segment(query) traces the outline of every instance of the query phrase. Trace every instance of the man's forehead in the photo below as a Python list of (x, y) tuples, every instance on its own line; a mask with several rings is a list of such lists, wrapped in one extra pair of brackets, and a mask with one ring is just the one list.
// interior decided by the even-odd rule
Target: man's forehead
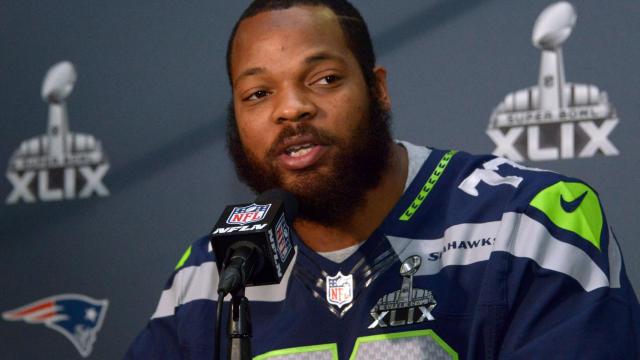
[(261, 61), (260, 55), (264, 56), (265, 49), (286, 51), (302, 46), (309, 47), (313, 46), (329, 48), (336, 51), (347, 50), (346, 42), (337, 17), (331, 9), (323, 6), (296, 6), (282, 10), (275, 10), (263, 12), (242, 21), (239, 26), (232, 45), (231, 69), (233, 74), (240, 70), (238, 66), (245, 67), (247, 61)]
[(285, 28), (283, 29), (298, 27), (302, 26), (306, 27), (315, 25), (318, 26), (329, 26), (333, 24), (337, 24), (337, 16), (330, 8), (323, 6), (299, 5), (284, 9), (277, 9), (264, 11), (245, 19), (240, 23), (239, 30), (244, 26), (250, 25), (262, 27), (263, 30), (279, 28)]

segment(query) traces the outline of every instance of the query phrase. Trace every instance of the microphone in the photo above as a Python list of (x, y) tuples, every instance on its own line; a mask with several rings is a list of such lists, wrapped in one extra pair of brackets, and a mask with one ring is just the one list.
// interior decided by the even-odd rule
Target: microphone
[(260, 194), (253, 203), (227, 206), (218, 220), (210, 235), (210, 241), (216, 255), (216, 264), (220, 276), (218, 291), (224, 294), (234, 293), (245, 286), (255, 286), (279, 283), (292, 259), (295, 251), (292, 244), (290, 227), (296, 215), (298, 206), (297, 201), (293, 195), (281, 189), (273, 189)]

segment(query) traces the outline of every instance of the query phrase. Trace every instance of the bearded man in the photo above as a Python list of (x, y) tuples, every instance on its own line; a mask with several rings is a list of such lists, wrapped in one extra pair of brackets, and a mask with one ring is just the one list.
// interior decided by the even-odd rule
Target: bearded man
[[(639, 305), (625, 274), (618, 245), (605, 220), (598, 197), (587, 184), (554, 173), (523, 167), (506, 159), (426, 148), (391, 139), (390, 106), (385, 69), (377, 66), (367, 26), (358, 11), (345, 0), (256, 0), (245, 10), (230, 36), (226, 62), (232, 93), (228, 124), (228, 146), (240, 179), (257, 192), (279, 187), (292, 192), (300, 202), (299, 216), (293, 224), (296, 255), (280, 284), (247, 289), (253, 316), (253, 353), (260, 359), (426, 359), (639, 358), (640, 328)], [(224, 255), (214, 254), (207, 236), (192, 245), (171, 276), (152, 319), (128, 351), (128, 359), (211, 359), (213, 351), (217, 277), (215, 261)]]

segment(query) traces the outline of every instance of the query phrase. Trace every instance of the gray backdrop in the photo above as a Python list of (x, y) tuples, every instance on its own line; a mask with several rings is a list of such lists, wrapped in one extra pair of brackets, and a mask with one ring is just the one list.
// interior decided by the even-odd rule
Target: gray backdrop
[[(224, 111), (230, 95), (223, 64), (228, 32), (248, 1), (171, 1), (135, 2), (118, 0), (0, 1), (0, 166), (5, 168), (22, 141), (46, 133), (48, 105), (39, 97), (43, 77), (50, 66), (65, 59), (74, 63), (79, 78), (67, 103), (71, 131), (91, 134), (102, 143), (110, 168), (102, 180), (110, 195), (71, 200), (4, 203), (14, 187), (7, 177), (0, 179), (0, 271), (3, 275), (0, 312), (6, 312), (56, 294), (81, 294), (110, 302), (89, 358), (118, 359), (152, 314), (164, 282), (188, 244), (208, 231), (225, 204), (248, 201), (253, 196), (236, 181), (224, 145)], [(484, 153), (493, 152), (494, 144), (485, 133), (493, 109), (507, 93), (537, 84), (540, 51), (530, 44), (533, 21), (550, 1), (487, 0), (483, 1), (435, 0), (356, 0), (369, 24), (381, 65), (387, 66), (394, 113), (394, 135), (419, 144)], [(616, 230), (634, 288), (640, 288), (640, 244), (635, 239), (640, 165), (636, 141), (640, 134), (639, 71), (640, 2), (634, 1), (573, 1), (578, 13), (577, 26), (563, 47), (567, 80), (594, 85), (607, 92), (621, 122), (608, 138), (621, 151), (619, 156), (525, 163), (583, 178), (599, 191), (609, 220)], [(82, 356), (66, 338), (42, 325), (0, 320), (0, 359), (78, 359)]]

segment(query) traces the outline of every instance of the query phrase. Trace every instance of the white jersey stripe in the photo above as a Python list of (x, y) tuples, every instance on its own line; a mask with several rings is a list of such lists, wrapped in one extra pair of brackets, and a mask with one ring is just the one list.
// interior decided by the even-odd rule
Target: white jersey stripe
[[(401, 260), (411, 255), (424, 254), (422, 266), (414, 276), (433, 275), (439, 273), (442, 268), (454, 265), (467, 265), (487, 260), (493, 251), (503, 251), (518, 257), (529, 258), (543, 268), (563, 273), (575, 279), (587, 292), (602, 287), (609, 286), (609, 280), (603, 271), (582, 249), (557, 239), (539, 222), (523, 214), (511, 212), (503, 214), (502, 221), (471, 224), (460, 224), (452, 226), (445, 231), (443, 239), (412, 239), (388, 236), (389, 241)], [(615, 259), (620, 250), (609, 250), (612, 264), (612, 281), (617, 278), (617, 284), (614, 280), (612, 286), (619, 285), (620, 261)], [(614, 241), (612, 246), (617, 247)]]
[(506, 251), (517, 257), (530, 258), (543, 268), (556, 271), (567, 275), (578, 281), (585, 291), (592, 291), (598, 288), (609, 286), (608, 278), (601, 268), (580, 248), (554, 238), (541, 223), (523, 214), (505, 213), (503, 219), (505, 226), (501, 227), (496, 244), (496, 250)]
[[(443, 267), (454, 265), (467, 265), (489, 259), (495, 241), (493, 240), (500, 227), (501, 221), (476, 224), (463, 224), (455, 225), (447, 229), (443, 238), (435, 239), (419, 239), (415, 240), (390, 236), (388, 238), (392, 246), (402, 261), (409, 256), (417, 254), (424, 254), (427, 258), (423, 258), (423, 262), (415, 276), (433, 275), (439, 273)], [(430, 254), (437, 254), (437, 259), (430, 258)], [(481, 239), (485, 239), (484, 246)]]
[[(502, 221), (471, 224), (458, 224), (447, 229), (443, 238), (435, 239), (412, 239), (388, 236), (389, 241), (401, 260), (410, 255), (424, 254), (423, 264), (414, 276), (433, 275), (439, 273), (442, 268), (454, 265), (467, 265), (487, 260), (493, 251), (503, 251), (518, 257), (529, 258), (543, 268), (559, 272), (569, 276), (576, 280), (586, 292), (610, 285), (608, 277), (598, 265), (580, 248), (559, 240), (552, 236), (542, 224), (524, 214), (510, 212), (503, 215)], [(216, 301), (218, 297), (214, 286), (218, 283), (218, 273), (214, 262), (207, 262), (197, 266), (184, 267), (176, 274), (171, 288), (163, 291), (153, 318), (163, 317), (173, 315), (176, 307), (202, 298)], [(293, 266), (289, 266), (281, 284), (247, 288), (247, 296), (250, 300), (275, 302), (284, 300), (288, 282)], [(611, 287), (620, 287), (621, 262), (619, 249), (614, 237), (610, 235), (609, 250)]]
[(609, 244), (608, 246), (610, 286), (612, 288), (621, 288), (620, 280), (620, 276), (622, 268), (622, 258), (620, 250), (613, 232), (609, 228)]
[[(172, 287), (163, 291), (156, 309), (151, 319), (169, 316), (173, 315), (176, 307), (186, 304), (195, 300), (206, 300), (218, 301), (218, 296), (216, 291), (219, 278), (218, 271), (215, 262), (205, 262), (198, 266), (191, 266), (185, 267), (179, 270), (174, 277)], [(284, 300), (286, 293), (288, 281), (291, 274), (292, 269), (297, 257), (297, 251), (290, 265), (284, 275), (280, 284), (260, 286), (261, 287), (248, 287), (246, 290), (246, 297), (250, 300), (276, 302)], [(231, 296), (228, 296), (225, 301), (229, 300)]]

